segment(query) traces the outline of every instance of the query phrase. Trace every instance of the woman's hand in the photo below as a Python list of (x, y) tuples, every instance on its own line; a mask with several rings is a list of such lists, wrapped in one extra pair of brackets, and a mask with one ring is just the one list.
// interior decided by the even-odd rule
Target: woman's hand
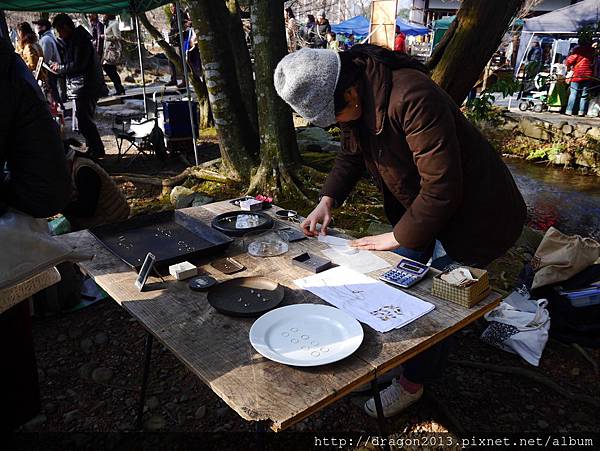
[(393, 232), (377, 235), (364, 237), (350, 242), (350, 246), (360, 249), (365, 250), (369, 250), (388, 251), (396, 249), (400, 247), (400, 245), (396, 240), (394, 236)]
[(320, 234), (325, 235), (327, 234), (327, 227), (332, 219), (331, 211), (334, 204), (334, 199), (324, 195), (317, 206), (302, 223), (301, 226), (303, 231), (306, 236), (313, 237), (319, 235), (316, 225), (321, 223), (321, 229)]

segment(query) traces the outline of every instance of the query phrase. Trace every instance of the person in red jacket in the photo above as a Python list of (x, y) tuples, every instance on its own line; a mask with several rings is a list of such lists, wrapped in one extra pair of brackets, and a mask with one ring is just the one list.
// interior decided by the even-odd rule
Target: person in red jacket
[(570, 83), (570, 94), (565, 114), (570, 115), (586, 116), (589, 105), (589, 88), (593, 75), (595, 51), (593, 48), (589, 39), (580, 38), (578, 46), (573, 49), (572, 53), (566, 60), (567, 70), (572, 70), (573, 74), (568, 80)]
[(394, 45), (394, 51), (399, 51), (405, 53), (406, 53), (406, 47), (405, 43), (406, 39), (406, 35), (402, 32), (401, 33), (400, 27), (396, 26), (396, 35)]

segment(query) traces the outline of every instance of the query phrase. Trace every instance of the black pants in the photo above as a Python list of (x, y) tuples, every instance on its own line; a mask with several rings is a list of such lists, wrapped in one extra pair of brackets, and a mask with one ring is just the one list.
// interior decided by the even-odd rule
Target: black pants
[(58, 78), (55, 74), (48, 73), (48, 79), (47, 81), (48, 89), (52, 97), (52, 98), (57, 104), (62, 105), (63, 103), (58, 87)]
[(104, 64), (103, 67), (104, 70), (114, 85), (115, 90), (117, 95), (120, 95), (125, 93), (120, 77), (117, 70), (117, 66), (112, 64)]
[(79, 130), (84, 137), (86, 141), (87, 148), (89, 153), (96, 156), (100, 155), (104, 155), (104, 147), (94, 120), (95, 112), (97, 103), (97, 99), (86, 96), (82, 96), (75, 99), (76, 107), (76, 116), (78, 123)]
[(30, 313), (28, 301), (23, 301), (0, 315), (0, 359), (2, 366), (0, 373), (0, 433), (11, 432), (37, 415), (41, 410), (37, 368), (33, 344)]
[[(177, 82), (177, 70), (175, 65), (169, 58), (169, 66), (171, 77), (171, 81)], [(173, 45), (177, 54), (179, 58), (181, 58), (180, 56), (179, 43), (173, 43)]]

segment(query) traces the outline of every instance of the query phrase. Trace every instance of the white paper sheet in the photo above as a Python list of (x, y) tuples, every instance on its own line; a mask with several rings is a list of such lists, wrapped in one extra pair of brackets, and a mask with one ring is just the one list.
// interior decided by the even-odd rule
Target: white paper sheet
[(368, 251), (356, 249), (349, 245), (350, 240), (345, 239), (328, 235), (319, 235), (318, 240), (323, 243), (329, 245), (329, 249), (321, 250), (324, 256), (336, 264), (342, 266), (349, 268), (364, 274), (391, 266), (390, 264), (383, 259)]
[(346, 267), (364, 274), (391, 266), (387, 261), (368, 251), (361, 250), (353, 254), (345, 254), (340, 252), (335, 248), (320, 250), (323, 255), (337, 265)]
[(402, 327), (434, 309), (434, 305), (406, 293), (356, 271), (341, 266), (295, 281), (296, 285), (311, 292), (327, 302), (341, 309), (360, 321), (380, 332), (385, 332)]

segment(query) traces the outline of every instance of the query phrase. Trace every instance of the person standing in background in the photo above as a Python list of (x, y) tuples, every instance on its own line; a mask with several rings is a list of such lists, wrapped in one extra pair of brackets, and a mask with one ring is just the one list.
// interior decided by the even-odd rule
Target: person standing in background
[[(16, 50), (26, 64), (30, 71), (35, 72), (37, 68), (39, 59), (45, 56), (41, 47), (38, 43), (38, 39), (36, 35), (28, 22), (23, 22), (18, 24), (17, 28), (18, 38), (17, 46)], [(38, 78), (39, 79), (45, 80), (45, 70), (40, 70)]]
[(74, 114), (79, 130), (86, 140), (88, 156), (92, 158), (104, 157), (105, 153), (104, 147), (94, 120), (95, 112), (98, 99), (108, 94), (108, 90), (105, 84), (99, 59), (92, 44), (90, 34), (81, 26), (76, 27), (69, 16), (61, 13), (55, 16), (52, 24), (66, 44), (66, 50), (61, 64), (55, 63), (50, 68), (60, 74), (65, 74), (67, 81), (67, 93), (69, 98), (74, 100)]
[(404, 53), (406, 53), (406, 35), (401, 31), (399, 26), (396, 26), (396, 35), (394, 45), (394, 51), (398, 51)]
[[(42, 19), (44, 18), (32, 22), (36, 27), (36, 32), (38, 33), (39, 39), (38, 43), (42, 49), (45, 63), (49, 65), (53, 63), (61, 63), (61, 55), (60, 55), (57, 41), (51, 29), (51, 25), (48, 19)], [(53, 100), (60, 105), (62, 110), (64, 110), (63, 104), (58, 87), (59, 80), (57, 75), (47, 71), (47, 81), (49, 90)]]
[(570, 93), (565, 114), (568, 115), (574, 115), (585, 116), (588, 111), (590, 97), (589, 94), (589, 89), (594, 70), (594, 63), (595, 51), (589, 38), (579, 37), (579, 45), (574, 48), (571, 55), (565, 61), (568, 70), (573, 70), (571, 78), (567, 78), (567, 82), (570, 82)]
[(322, 10), (317, 14), (317, 19), (315, 31), (316, 31), (315, 42), (315, 48), (327, 48), (327, 39), (326, 37), (327, 33), (331, 31), (331, 27), (328, 20), (325, 16), (325, 12)]
[(89, 17), (92, 39), (92, 43), (95, 51), (101, 59), (104, 51), (104, 26), (102, 22), (98, 19), (98, 14), (89, 14), (88, 19)]
[(339, 52), (340, 50), (339, 43), (336, 38), (336, 33), (335, 33), (331, 31), (326, 34), (327, 41), (327, 48), (334, 51)]
[(117, 95), (121, 95), (125, 94), (125, 90), (122, 84), (118, 71), (117, 66), (121, 61), (122, 52), (121, 35), (118, 22), (115, 16), (110, 14), (103, 15), (104, 35), (105, 45), (103, 59), (102, 58), (103, 69), (113, 83)]
[(314, 16), (311, 14), (307, 14), (307, 21), (303, 28), (301, 32), (301, 36), (305, 44), (303, 45), (310, 47), (314, 47), (315, 42), (316, 30), (316, 22)]
[[(181, 54), (181, 37), (179, 31), (177, 13), (177, 3), (170, 3), (170, 11), (171, 15), (170, 20), (169, 43), (175, 50), (183, 65), (183, 60)], [(184, 87), (186, 83), (182, 82), (178, 84), (177, 71), (175, 64), (169, 60), (169, 65), (171, 76), (170, 81), (166, 83), (166, 86), (173, 86)], [(185, 14), (182, 20), (184, 23), (189, 20)]]
[(297, 50), (297, 38), (299, 27), (292, 9), (291, 7), (287, 7), (284, 11), (286, 34), (286, 38), (288, 46), (288, 52), (291, 53)]

